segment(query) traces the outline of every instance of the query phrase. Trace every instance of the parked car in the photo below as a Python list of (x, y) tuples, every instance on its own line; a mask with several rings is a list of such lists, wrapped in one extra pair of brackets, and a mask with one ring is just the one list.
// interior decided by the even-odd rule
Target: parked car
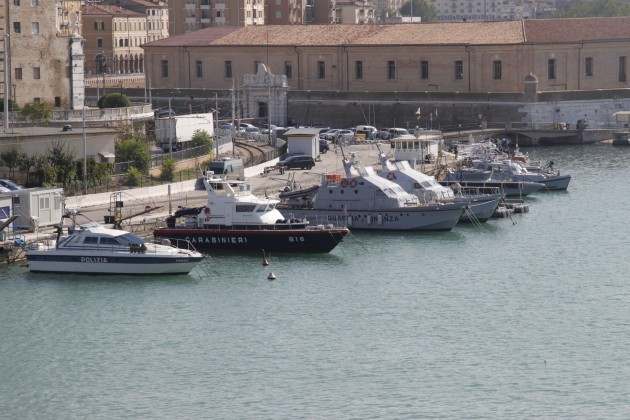
[(294, 169), (298, 168), (303, 169), (310, 169), (315, 166), (315, 162), (313, 158), (309, 156), (303, 155), (296, 155), (288, 157), (287, 159), (278, 162), (276, 166), (279, 167), (283, 167), (289, 169)]
[(13, 191), (23, 189), (25, 189), (25, 187), (21, 185), (16, 184), (10, 180), (6, 179), (0, 179), (0, 186), (9, 190), (9, 191)]
[(379, 131), (379, 138), (385, 140), (390, 140), (401, 136), (410, 134), (407, 129), (401, 128), (384, 128)]
[(319, 142), (319, 153), (321, 153), (325, 154), (329, 149), (329, 141), (327, 140), (320, 139)]
[(320, 139), (331, 140), (333, 140), (336, 136), (340, 129), (328, 129), (330, 130), (320, 131), (319, 136)]

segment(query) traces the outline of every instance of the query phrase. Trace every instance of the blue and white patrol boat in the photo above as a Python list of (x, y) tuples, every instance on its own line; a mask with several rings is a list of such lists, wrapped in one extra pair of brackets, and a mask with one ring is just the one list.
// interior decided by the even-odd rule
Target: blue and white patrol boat
[(69, 235), (63, 236), (63, 224), (58, 226), (57, 238), (28, 244), (26, 250), (26, 257), (29, 269), (33, 272), (42, 272), (98, 274), (187, 274), (205, 257), (193, 249), (181, 249), (170, 245), (168, 241), (159, 244), (146, 242), (135, 234), (121, 230), (106, 228), (95, 222), (90, 222), (77, 229), (73, 219), (77, 213), (73, 213), (69, 216), (73, 221), (73, 225), (69, 227)]

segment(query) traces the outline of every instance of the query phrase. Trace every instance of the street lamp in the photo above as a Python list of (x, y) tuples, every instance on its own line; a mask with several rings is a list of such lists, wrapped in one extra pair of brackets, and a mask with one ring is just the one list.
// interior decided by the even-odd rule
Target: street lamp
[(13, 92), (13, 101), (15, 104), (16, 100), (16, 84), (12, 84)]

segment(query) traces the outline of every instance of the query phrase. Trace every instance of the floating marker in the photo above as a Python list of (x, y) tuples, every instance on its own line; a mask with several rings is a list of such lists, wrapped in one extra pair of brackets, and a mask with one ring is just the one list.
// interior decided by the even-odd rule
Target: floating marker
[(272, 272), (270, 272), (269, 276), (268, 274), (268, 279), (270, 280), (274, 280), (276, 279), (276, 275)]

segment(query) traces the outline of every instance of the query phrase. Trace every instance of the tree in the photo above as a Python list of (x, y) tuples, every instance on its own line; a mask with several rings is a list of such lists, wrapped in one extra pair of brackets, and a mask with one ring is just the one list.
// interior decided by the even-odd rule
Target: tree
[(27, 154), (21, 153), (18, 145), (12, 145), (0, 152), (0, 160), (5, 167), (9, 168), (10, 177), (14, 178), (15, 173), (15, 169), (19, 167), (21, 162)]
[(593, 17), (603, 17), (626, 16), (630, 16), (630, 5), (620, 0), (601, 0), (587, 1), (582, 0), (574, 2), (570, 2), (568, 8), (557, 11), (555, 17), (560, 18)]
[(44, 155), (35, 157), (34, 167), (37, 180), (36, 183), (39, 186), (61, 186), (65, 188), (75, 184), (78, 180), (76, 171), (74, 151), (70, 150), (67, 142), (54, 142), (48, 147)]
[(105, 108), (119, 108), (130, 107), (131, 103), (127, 96), (123, 94), (114, 92), (105, 95), (100, 98), (98, 102), (98, 107), (102, 109)]
[(213, 144), (213, 140), (207, 131), (203, 130), (195, 130), (192, 137), (191, 142), (191, 147), (200, 147), (205, 146), (205, 153), (211, 152)]
[(33, 102), (25, 105), (23, 109), (20, 112), (20, 116), (24, 119), (29, 120), (36, 123), (39, 122), (43, 123), (44, 125), (48, 125), (52, 116), (52, 107), (48, 104), (41, 102)]
[(128, 172), (127, 175), (127, 185), (130, 186), (138, 186), (141, 184), (142, 174), (138, 169), (134, 167), (130, 167)]
[(437, 13), (435, 7), (429, 4), (424, 0), (409, 0), (400, 7), (399, 12), (402, 16), (421, 17), (423, 23), (432, 22), (437, 21)]
[(129, 162), (143, 174), (147, 174), (151, 167), (152, 159), (149, 147), (145, 142), (134, 138), (129, 138), (117, 143), (115, 147), (116, 160), (119, 162)]

